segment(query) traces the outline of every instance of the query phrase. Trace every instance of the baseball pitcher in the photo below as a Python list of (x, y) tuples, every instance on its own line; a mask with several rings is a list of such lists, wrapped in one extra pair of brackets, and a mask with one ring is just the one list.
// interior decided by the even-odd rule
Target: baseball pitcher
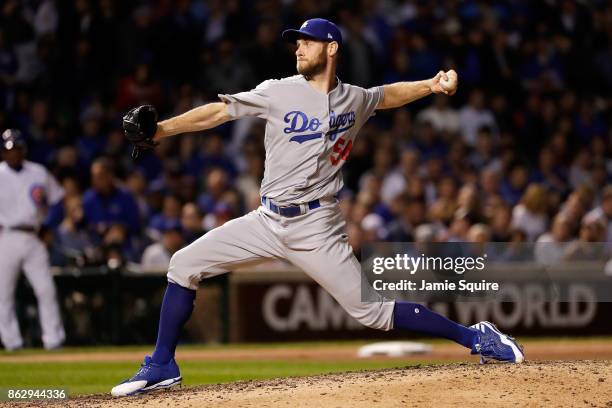
[(192, 312), (196, 289), (202, 279), (228, 272), (237, 267), (273, 259), (285, 259), (298, 266), (330, 293), (350, 315), (368, 327), (384, 330), (409, 330), (454, 340), (482, 358), (521, 363), (524, 358), (522, 349), (511, 337), (499, 332), (492, 323), (485, 322), (469, 327), (462, 326), (418, 304), (387, 300), (373, 291), (371, 298), (377, 298), (378, 302), (361, 302), (362, 273), (348, 241), (344, 221), (335, 196), (343, 185), (341, 169), (348, 157), (359, 130), (376, 110), (396, 108), (433, 93), (455, 94), (458, 78), (454, 71), (440, 72), (432, 79), (414, 82), (403, 82), (366, 89), (343, 83), (336, 76), (337, 61), (342, 48), (342, 36), (336, 25), (324, 19), (316, 18), (307, 21), (297, 30), (284, 30), (283, 38), (297, 45), (296, 53), (298, 75), (278, 80), (265, 81), (251, 91), (219, 96), (220, 102), (207, 104), (170, 119), (156, 123), (156, 112), (152, 106), (141, 106), (130, 111), (123, 120), (126, 137), (135, 145), (134, 156), (142, 149), (152, 149), (161, 138), (213, 128), (226, 122), (248, 116), (255, 116), (266, 120), (265, 144), (266, 154), (264, 176), (261, 187), (261, 206), (256, 210), (209, 232), (172, 256), (168, 273), (168, 285), (162, 305), (156, 348), (150, 357), (146, 356), (140, 370), (131, 378), (113, 388), (112, 395), (123, 396), (172, 386), (182, 381), (174, 356), (180, 330)]

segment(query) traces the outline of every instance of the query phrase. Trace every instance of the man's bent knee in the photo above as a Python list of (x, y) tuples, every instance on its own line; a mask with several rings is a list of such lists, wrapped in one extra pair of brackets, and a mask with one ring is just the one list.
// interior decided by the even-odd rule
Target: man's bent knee
[(362, 303), (359, 308), (353, 310), (347, 309), (347, 310), (351, 316), (367, 327), (375, 329), (387, 331), (393, 329), (393, 314), (394, 302), (374, 302), (372, 303)]
[(189, 289), (197, 289), (201, 280), (221, 274), (229, 272), (224, 263), (217, 262), (202, 256), (202, 247), (192, 247), (193, 244), (176, 252), (171, 258), (169, 265), (167, 277), (170, 281)]
[(199, 282), (199, 273), (194, 273), (193, 268), (188, 261), (190, 260), (186, 257), (185, 250), (189, 247), (186, 247), (173, 254), (170, 261), (167, 276), (168, 280), (183, 287), (191, 289), (197, 289)]

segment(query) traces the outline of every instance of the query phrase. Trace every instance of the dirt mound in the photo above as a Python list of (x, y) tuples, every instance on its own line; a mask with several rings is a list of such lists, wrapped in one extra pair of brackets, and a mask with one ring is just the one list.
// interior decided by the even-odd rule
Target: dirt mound
[(106, 396), (97, 396), (78, 398), (62, 402), (61, 406), (78, 407), (228, 407), (357, 407), (454, 406), (563, 406), (612, 407), (612, 361), (542, 361), (525, 363), (521, 365), (495, 364), (479, 365), (471, 363), (464, 363), (457, 365), (419, 366), (388, 370), (336, 374), (308, 377), (280, 379), (269, 381), (253, 381), (186, 388), (133, 397), (116, 399)]

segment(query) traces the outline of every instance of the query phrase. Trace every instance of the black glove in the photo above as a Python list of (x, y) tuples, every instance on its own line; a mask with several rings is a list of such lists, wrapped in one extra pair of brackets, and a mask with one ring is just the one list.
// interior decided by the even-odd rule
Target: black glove
[(123, 126), (124, 134), (128, 141), (133, 144), (132, 158), (136, 160), (141, 150), (153, 150), (159, 143), (154, 141), (153, 138), (157, 129), (157, 120), (158, 116), (155, 107), (151, 105), (144, 105), (131, 109), (123, 118)]

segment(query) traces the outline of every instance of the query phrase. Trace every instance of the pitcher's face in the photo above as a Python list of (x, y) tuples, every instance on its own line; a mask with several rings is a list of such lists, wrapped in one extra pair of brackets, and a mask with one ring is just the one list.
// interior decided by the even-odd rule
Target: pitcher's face
[(305, 38), (297, 39), (297, 48), (295, 53), (297, 61), (297, 72), (306, 77), (311, 77), (325, 71), (328, 62), (327, 59), (327, 48), (329, 43)]

